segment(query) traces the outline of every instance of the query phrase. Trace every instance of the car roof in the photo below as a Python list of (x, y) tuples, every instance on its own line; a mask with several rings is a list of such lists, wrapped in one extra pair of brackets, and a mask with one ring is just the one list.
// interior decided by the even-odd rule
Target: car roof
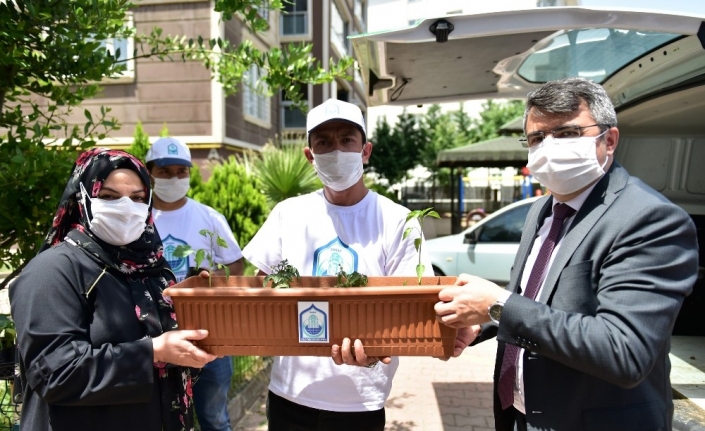
[(491, 213), (471, 226), (463, 230), (459, 235), (464, 235), (470, 231), (476, 229), (481, 226), (488, 221), (495, 217), (500, 215), (505, 212), (509, 211), (520, 206), (532, 204), (541, 198), (541, 195), (532, 197), (517, 201), (503, 207), (494, 212)]
[[(634, 103), (656, 92), (698, 79), (705, 73), (705, 16), (689, 15), (647, 10), (574, 7), (547, 7), (425, 19), (408, 28), (351, 37), (363, 77), (369, 89), (368, 102), (369, 106), (422, 104), (474, 99), (524, 98), (529, 91), (547, 81), (572, 76), (582, 76), (602, 84), (617, 107)], [(452, 28), (445, 43), (437, 42), (438, 28), (444, 24)]]

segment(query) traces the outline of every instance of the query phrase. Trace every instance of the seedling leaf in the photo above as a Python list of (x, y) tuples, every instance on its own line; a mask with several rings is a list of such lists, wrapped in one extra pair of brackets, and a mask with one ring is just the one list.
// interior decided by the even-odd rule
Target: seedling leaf
[(186, 257), (194, 253), (195, 251), (188, 245), (181, 244), (183, 245), (179, 245), (174, 249), (173, 254), (175, 257), (182, 258)]

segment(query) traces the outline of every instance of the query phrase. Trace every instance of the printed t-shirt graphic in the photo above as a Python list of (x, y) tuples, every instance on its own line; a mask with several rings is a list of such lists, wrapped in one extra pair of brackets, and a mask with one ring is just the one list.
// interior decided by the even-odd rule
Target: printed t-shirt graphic
[(163, 240), (164, 256), (176, 277), (177, 282), (183, 281), (188, 274), (189, 268), (189, 260), (188, 256), (182, 257), (181, 258), (174, 256), (175, 249), (180, 245), (187, 245), (186, 241), (176, 238), (175, 238), (170, 234), (165, 238)]
[(333, 276), (338, 274), (341, 269), (348, 274), (358, 270), (358, 254), (351, 248), (342, 242), (338, 236), (330, 242), (314, 251), (313, 269), (312, 276)]

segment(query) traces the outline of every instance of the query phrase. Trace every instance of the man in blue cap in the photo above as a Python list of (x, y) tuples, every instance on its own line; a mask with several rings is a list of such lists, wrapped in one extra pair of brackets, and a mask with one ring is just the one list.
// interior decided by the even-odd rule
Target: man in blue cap
[[(179, 258), (172, 255), (178, 245), (189, 245), (193, 250), (210, 249), (209, 239), (199, 234), (201, 230), (205, 229), (215, 233), (226, 241), (228, 248), (216, 247), (213, 251), (213, 259), (216, 264), (228, 265), (231, 275), (242, 275), (244, 267), (240, 248), (224, 216), (210, 207), (186, 197), (190, 183), (191, 154), (187, 146), (177, 138), (165, 137), (154, 142), (147, 153), (146, 164), (153, 181), (154, 222), (164, 245), (164, 255), (176, 276), (177, 281), (181, 281), (196, 270), (193, 256)], [(194, 405), (200, 426), (202, 431), (231, 431), (231, 426), (227, 408), (229, 387), (233, 372), (232, 357), (223, 357), (210, 362), (203, 370), (197, 383), (193, 388)]]

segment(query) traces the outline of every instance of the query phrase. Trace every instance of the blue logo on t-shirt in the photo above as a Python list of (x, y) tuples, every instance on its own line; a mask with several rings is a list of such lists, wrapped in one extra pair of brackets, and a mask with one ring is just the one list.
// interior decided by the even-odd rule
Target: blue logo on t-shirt
[(312, 276), (337, 275), (341, 269), (347, 273), (351, 273), (357, 271), (358, 265), (358, 254), (351, 248), (342, 242), (339, 237), (337, 237), (327, 244), (315, 250), (314, 254), (313, 271)]
[(178, 283), (179, 282), (186, 278), (189, 270), (189, 256), (180, 258), (173, 255), (173, 254), (178, 245), (186, 245), (187, 243), (180, 239), (172, 237), (170, 234), (162, 240), (164, 248), (164, 258), (166, 259), (175, 275)]

